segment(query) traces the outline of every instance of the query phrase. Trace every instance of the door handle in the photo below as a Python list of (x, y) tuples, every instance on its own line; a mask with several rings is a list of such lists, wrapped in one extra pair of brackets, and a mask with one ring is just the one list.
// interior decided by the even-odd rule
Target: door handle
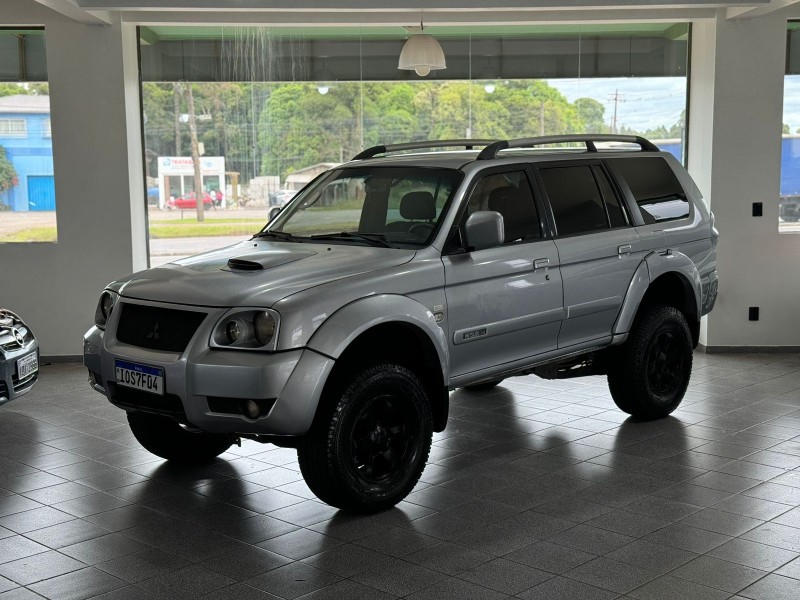
[(544, 258), (540, 259), (535, 259), (533, 262), (533, 266), (535, 270), (544, 268), (548, 268), (550, 264), (550, 260), (547, 258)]
[(632, 250), (632, 245), (630, 244), (626, 244), (624, 245), (620, 245), (618, 248), (618, 254), (621, 255), (626, 254), (630, 254)]

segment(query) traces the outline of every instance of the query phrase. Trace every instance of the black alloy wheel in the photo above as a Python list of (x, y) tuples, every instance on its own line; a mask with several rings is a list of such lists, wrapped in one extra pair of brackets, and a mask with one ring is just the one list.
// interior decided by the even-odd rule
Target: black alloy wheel
[(673, 412), (679, 405), (688, 387), (692, 365), (693, 341), (689, 327), (683, 314), (677, 309), (670, 306), (658, 305), (643, 307), (636, 319), (627, 340), (621, 347), (609, 349), (608, 383), (613, 400), (621, 410), (638, 418), (645, 419), (663, 418)]
[(427, 460), (432, 440), (432, 411), (426, 389), (419, 377), (405, 366), (389, 363), (379, 363), (347, 376), (350, 382), (344, 390), (324, 399), (314, 427), (298, 449), (298, 461), (306, 483), (318, 498), (331, 505), (351, 512), (370, 513), (390, 508), (406, 497), (418, 482)]
[(376, 397), (366, 404), (357, 417), (350, 437), (353, 465), (358, 476), (366, 482), (380, 484), (384, 482), (400, 469), (405, 467), (416, 444), (416, 438), (419, 432), (413, 430), (413, 423), (419, 416), (410, 414), (414, 410), (400, 398), (388, 394)]

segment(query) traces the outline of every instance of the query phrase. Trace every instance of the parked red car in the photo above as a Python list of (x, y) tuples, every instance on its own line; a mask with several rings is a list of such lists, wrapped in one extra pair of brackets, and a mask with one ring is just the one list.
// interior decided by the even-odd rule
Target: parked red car
[[(176, 198), (167, 200), (166, 205), (167, 209), (192, 209), (196, 208), (196, 200), (194, 192), (190, 192)], [(203, 204), (206, 209), (211, 208), (213, 202), (211, 197), (208, 192), (203, 192)]]

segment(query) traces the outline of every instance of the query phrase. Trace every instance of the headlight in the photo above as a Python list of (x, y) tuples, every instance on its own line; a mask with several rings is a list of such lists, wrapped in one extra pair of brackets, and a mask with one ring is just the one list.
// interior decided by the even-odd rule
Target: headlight
[(95, 325), (102, 330), (104, 330), (108, 319), (112, 313), (119, 295), (106, 289), (102, 294), (98, 303), (95, 315)]
[(262, 345), (268, 345), (273, 339), (276, 329), (276, 322), (273, 316), (267, 312), (262, 312), (256, 315), (254, 322), (256, 340)]
[(235, 309), (224, 316), (217, 324), (212, 333), (210, 343), (211, 347), (245, 350), (274, 350), (276, 345), (279, 314), (271, 310)]

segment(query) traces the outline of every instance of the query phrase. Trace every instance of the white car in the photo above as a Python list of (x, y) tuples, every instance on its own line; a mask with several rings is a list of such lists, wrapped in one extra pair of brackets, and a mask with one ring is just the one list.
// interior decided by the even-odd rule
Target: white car
[(16, 314), (4, 308), (0, 308), (0, 406), (16, 398), (29, 391), (38, 379), (39, 363), (39, 353), (38, 344), (33, 333)]

